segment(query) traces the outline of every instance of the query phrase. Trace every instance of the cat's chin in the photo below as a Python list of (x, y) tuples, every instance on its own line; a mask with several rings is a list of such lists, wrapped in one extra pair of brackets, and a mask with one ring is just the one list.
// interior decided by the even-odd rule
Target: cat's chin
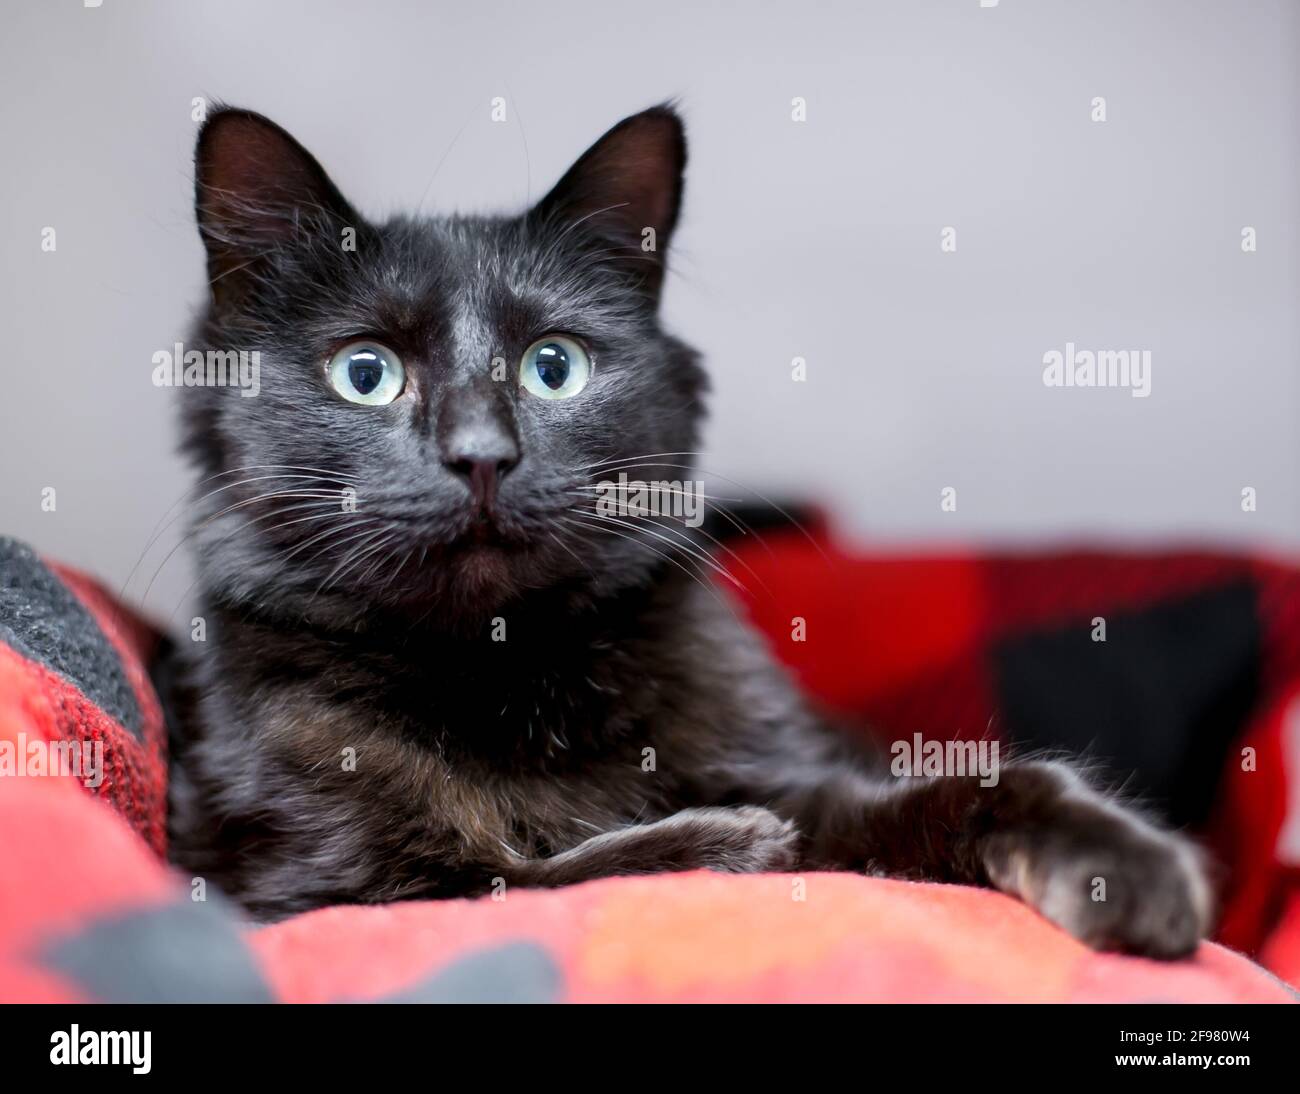
[(544, 566), (535, 549), (526, 543), (497, 537), (470, 534), (430, 554), (428, 566), (436, 567), (436, 577), (431, 590), (436, 599), (454, 604), (461, 608), (471, 604), (494, 610), (526, 589), (545, 585), (547, 578)]
[(447, 560), (452, 574), (458, 583), (475, 592), (484, 592), (512, 587), (517, 579), (520, 552), (518, 548), (497, 542), (473, 541), (457, 545), (448, 555)]

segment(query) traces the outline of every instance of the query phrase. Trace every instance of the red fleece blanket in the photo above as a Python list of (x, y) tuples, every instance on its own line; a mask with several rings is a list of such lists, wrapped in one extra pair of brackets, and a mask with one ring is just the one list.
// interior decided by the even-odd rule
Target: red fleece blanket
[[(19, 544), (0, 540), (0, 1001), (335, 1000), (779, 1000), (1288, 1001), (1295, 993), (1243, 956), (1209, 943), (1190, 961), (1170, 965), (1090, 952), (1013, 899), (972, 889), (836, 875), (734, 877), (699, 873), (603, 881), (552, 892), (509, 892), (504, 898), (325, 909), (261, 929), (249, 925), (200, 879), (180, 876), (163, 862), (165, 755), (161, 713), (145, 672), (156, 636), (91, 581), (44, 564)], [(781, 533), (760, 544), (733, 546), (749, 609), (813, 694), (847, 714), (869, 717), (888, 734), (949, 730), (1065, 747), (1078, 726), (1035, 724), (1036, 684), (1073, 697), (1072, 712), (1104, 744), (1131, 732), (1117, 703), (1100, 717), (1087, 694), (1119, 679), (1140, 700), (1143, 664), (1165, 688), (1187, 669), (1195, 694), (1164, 719), (1185, 753), (1173, 769), (1135, 750), (1107, 751), (1172, 812), (1196, 817), (1228, 852), (1226, 935), (1284, 978), (1300, 981), (1300, 888), (1295, 883), (1300, 674), (1285, 670), (1297, 648), (1293, 577), (1285, 567), (1209, 556), (895, 560), (854, 557)], [(1071, 685), (1061, 666), (1081, 672), (1074, 628), (1107, 620), (1107, 652), (1123, 652)], [(1202, 649), (1179, 641), (1203, 623), (1219, 639)]]

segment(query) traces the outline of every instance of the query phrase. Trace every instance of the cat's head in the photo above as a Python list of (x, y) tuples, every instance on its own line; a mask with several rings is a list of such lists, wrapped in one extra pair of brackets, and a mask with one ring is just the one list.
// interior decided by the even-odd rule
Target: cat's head
[(658, 107), (627, 118), (601, 137), (534, 207), (514, 217), (399, 218), (372, 224), (350, 205), (314, 158), (282, 129), (254, 112), (221, 108), (203, 126), (196, 150), (196, 215), (207, 251), (211, 298), (199, 332), (201, 350), (256, 354), (256, 395), (235, 386), (198, 386), (184, 390), (185, 444), (204, 472), (196, 529), (201, 572), (208, 592), (221, 598), (254, 598), (328, 622), (362, 616), (372, 608), (422, 616), (478, 617), (533, 589), (568, 589), (581, 596), (640, 583), (662, 559), (653, 534), (593, 517), (593, 485), (625, 468), (635, 477), (680, 479), (695, 447), (705, 382), (692, 351), (660, 329), (657, 312), (667, 250), (678, 217), (686, 152), (682, 125), (671, 107)]

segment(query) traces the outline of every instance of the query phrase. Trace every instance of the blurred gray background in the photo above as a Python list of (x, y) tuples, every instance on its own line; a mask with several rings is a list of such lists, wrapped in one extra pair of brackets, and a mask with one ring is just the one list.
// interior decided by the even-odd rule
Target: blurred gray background
[[(692, 141), (686, 203), (665, 303), (666, 322), (705, 351), (716, 384), (705, 466), (770, 495), (815, 497), (833, 507), (844, 535), (875, 545), (1099, 543), (1247, 545), (1292, 554), (1300, 547), (1297, 302), (1300, 298), (1300, 4), (1203, 0), (999, 0), (806, 4), (691, 2), (450, 3), (235, 0), (108, 0), (88, 10), (81, 0), (5, 1), (0, 49), (0, 226), (5, 254), (0, 291), (10, 344), (0, 396), (0, 529), (121, 585), (190, 475), (174, 452), (171, 391), (151, 386), (152, 354), (182, 338), (204, 291), (202, 254), (191, 214), (192, 99), (220, 99), (270, 114), (310, 148), (364, 213), (427, 210), (512, 210), (540, 196), (578, 154), (618, 118), (669, 97), (679, 98)], [(1042, 355), (1070, 341), (1082, 348), (1151, 350), (1152, 394), (1044, 387)], [(146, 607), (163, 620), (182, 602), (191, 577), (174, 535), (149, 553), (131, 587), (136, 600), (161, 565)], [(957, 512), (940, 510), (943, 487), (958, 488)], [(490, 121), (493, 98), (506, 99), (508, 122)], [(807, 382), (791, 382), (792, 358), (807, 360)], [(1244, 486), (1257, 489), (1258, 511), (1241, 511)], [(1258, 251), (1242, 253), (1243, 227), (1257, 230)], [(941, 230), (957, 229), (957, 252), (941, 251)], [(42, 228), (56, 228), (57, 251), (41, 251)], [(45, 486), (57, 488), (56, 512), (40, 508)], [(793, 98), (807, 101), (807, 121), (791, 121)], [(1105, 97), (1107, 121), (1092, 121), (1093, 98)]]

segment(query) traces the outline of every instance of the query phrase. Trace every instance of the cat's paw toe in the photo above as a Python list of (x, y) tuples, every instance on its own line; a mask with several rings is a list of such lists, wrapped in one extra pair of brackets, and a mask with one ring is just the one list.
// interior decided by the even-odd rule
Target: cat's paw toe
[(710, 833), (704, 849), (707, 868), (723, 872), (739, 873), (788, 871), (796, 867), (798, 859), (798, 833), (793, 823), (764, 808), (753, 806), (743, 806), (724, 810)]
[(1211, 891), (1195, 848), (1178, 837), (1134, 825), (1092, 837), (1078, 831), (1012, 851), (1003, 865), (1015, 875), (1010, 884), (998, 886), (1018, 892), (1042, 914), (1090, 946), (1165, 959), (1181, 958), (1193, 952), (1209, 927), (1212, 908)]

